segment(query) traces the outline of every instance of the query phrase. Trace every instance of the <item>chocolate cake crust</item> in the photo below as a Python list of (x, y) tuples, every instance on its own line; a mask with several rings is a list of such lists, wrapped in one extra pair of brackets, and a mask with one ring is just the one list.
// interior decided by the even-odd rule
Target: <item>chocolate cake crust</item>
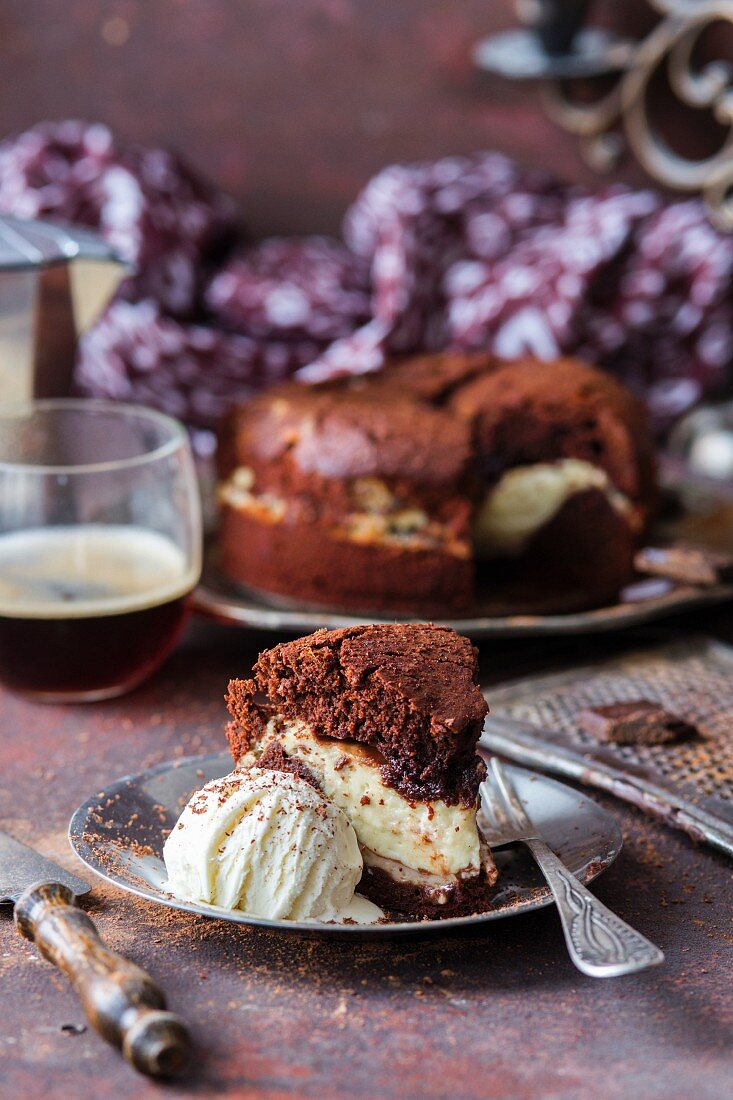
[(640, 402), (611, 375), (573, 359), (559, 359), (549, 363), (531, 359), (497, 365), (456, 390), (450, 398), (450, 408), (473, 423), (478, 457), (488, 481), (497, 479), (507, 468), (566, 458), (582, 459), (605, 471), (614, 486), (636, 503), (650, 501), (654, 493), (654, 459), (646, 412)]
[(297, 491), (299, 477), (307, 487), (311, 476), (329, 479), (372, 477), (408, 480), (419, 484), (450, 487), (461, 481), (471, 456), (471, 432), (467, 425), (447, 411), (416, 402), (412, 397), (395, 389), (386, 396), (373, 382), (367, 390), (337, 388), (332, 384), (310, 387), (293, 383), (257, 398), (233, 410), (223, 434), (230, 436), (233, 446), (224, 455), (223, 472), (236, 465), (249, 465), (263, 477), (271, 472), (273, 460), (285, 462), (290, 468), (291, 488)]
[[(530, 555), (538, 564), (537, 573), (523, 583), (526, 591), (530, 585), (542, 585), (549, 592), (545, 605), (549, 610), (555, 601), (558, 610), (566, 612), (587, 607), (589, 603), (612, 603), (633, 572), (634, 545), (627, 523), (611, 505), (604, 494), (595, 488), (574, 494), (554, 516), (529, 539), (525, 557)], [(496, 564), (495, 568), (503, 570), (504, 583), (517, 585), (525, 570), (525, 560), (514, 561), (510, 559)]]
[[(250, 681), (232, 680), (227, 699), (233, 721), (227, 734), (237, 760), (262, 730), (268, 712), (275, 711), (287, 719), (305, 721), (318, 737), (354, 741), (373, 746), (385, 760), (379, 769), (385, 782), (409, 798), (473, 805), (486, 769), (475, 750), (488, 708), (479, 687), (477, 652), (468, 640), (449, 629), (426, 624), (355, 626), (335, 631), (322, 631), (261, 653)], [(268, 701), (258, 703), (258, 693)]]
[(382, 908), (391, 909), (425, 919), (436, 919), (469, 915), (488, 911), (491, 907), (491, 889), (497, 877), (496, 873), (489, 878), (484, 872), (470, 879), (460, 880), (438, 890), (431, 889), (416, 882), (401, 882), (381, 869), (366, 864), (357, 890)]

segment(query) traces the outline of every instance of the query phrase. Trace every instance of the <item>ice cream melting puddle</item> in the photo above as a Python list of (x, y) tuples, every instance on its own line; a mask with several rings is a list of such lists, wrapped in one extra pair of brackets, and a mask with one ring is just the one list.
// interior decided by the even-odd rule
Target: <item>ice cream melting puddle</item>
[(367, 925), (377, 923), (385, 918), (384, 912), (375, 904), (359, 894), (354, 894), (351, 902), (337, 913), (330, 917), (321, 917), (316, 923), (352, 924)]

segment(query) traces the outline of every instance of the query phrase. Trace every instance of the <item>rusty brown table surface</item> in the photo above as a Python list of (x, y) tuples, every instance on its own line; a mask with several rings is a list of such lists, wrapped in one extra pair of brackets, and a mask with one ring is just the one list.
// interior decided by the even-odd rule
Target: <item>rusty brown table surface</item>
[[(107, 941), (150, 971), (165, 986), (171, 1007), (188, 1018), (198, 1050), (193, 1068), (175, 1084), (157, 1085), (140, 1078), (89, 1028), (66, 980), (16, 935), (9, 914), (0, 915), (0, 1097), (138, 1097), (198, 1095), (284, 1097), (613, 1097), (718, 1099), (733, 1094), (730, 1023), (733, 981), (732, 862), (608, 796), (595, 795), (621, 822), (626, 844), (618, 861), (594, 886), (599, 897), (664, 949), (666, 965), (638, 976), (603, 981), (581, 976), (567, 958), (556, 914), (551, 908), (452, 936), (374, 943), (333, 942), (269, 933), (156, 907), (96, 880), (86, 903)], [(224, 692), (229, 676), (245, 674), (270, 638), (196, 623), (177, 652), (151, 682), (124, 699), (97, 705), (53, 708), (0, 693), (0, 826), (91, 880), (68, 846), (65, 827), (75, 806), (109, 780), (175, 756), (217, 750), (223, 746)], [(481, 648), (485, 683), (579, 659), (621, 641), (494, 643)], [(666, 632), (707, 628), (726, 634), (730, 612), (670, 624)]]

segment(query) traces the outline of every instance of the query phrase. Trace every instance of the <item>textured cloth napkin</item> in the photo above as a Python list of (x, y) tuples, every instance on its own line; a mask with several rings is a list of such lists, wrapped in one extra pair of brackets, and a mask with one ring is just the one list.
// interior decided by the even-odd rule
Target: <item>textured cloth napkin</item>
[(230, 200), (171, 153), (139, 146), (121, 146), (104, 126), (67, 122), (42, 124), (0, 145), (0, 212), (58, 218), (97, 227), (138, 269), (81, 343), (76, 379), (79, 392), (151, 404), (208, 430), (231, 403), (293, 374), (306, 381), (378, 369), (389, 356), (444, 348), (491, 349), (501, 356), (578, 354), (617, 373), (647, 399), (658, 426), (665, 427), (702, 397), (730, 389), (733, 381), (733, 238), (713, 229), (699, 200), (674, 201), (614, 184), (592, 193), (489, 152), (385, 169), (371, 180), (345, 215), (342, 241), (316, 236), (247, 243)]

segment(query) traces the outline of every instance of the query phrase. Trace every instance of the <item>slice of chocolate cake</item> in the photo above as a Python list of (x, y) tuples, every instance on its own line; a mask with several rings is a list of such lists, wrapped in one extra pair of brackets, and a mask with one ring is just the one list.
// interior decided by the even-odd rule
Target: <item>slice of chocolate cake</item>
[(496, 868), (477, 828), (478, 788), (486, 770), (475, 750), (488, 708), (478, 685), (477, 652), (468, 640), (448, 629), (425, 624), (357, 626), (336, 631), (321, 631), (262, 653), (255, 666), (253, 679), (231, 681), (227, 700), (233, 720), (227, 732), (235, 762), (248, 767), (266, 757), (269, 766), (293, 767), (296, 762), (348, 816), (360, 841), (365, 867), (359, 890), (381, 905), (418, 915), (442, 916), (477, 911), (487, 906), (487, 888), (496, 880)]

